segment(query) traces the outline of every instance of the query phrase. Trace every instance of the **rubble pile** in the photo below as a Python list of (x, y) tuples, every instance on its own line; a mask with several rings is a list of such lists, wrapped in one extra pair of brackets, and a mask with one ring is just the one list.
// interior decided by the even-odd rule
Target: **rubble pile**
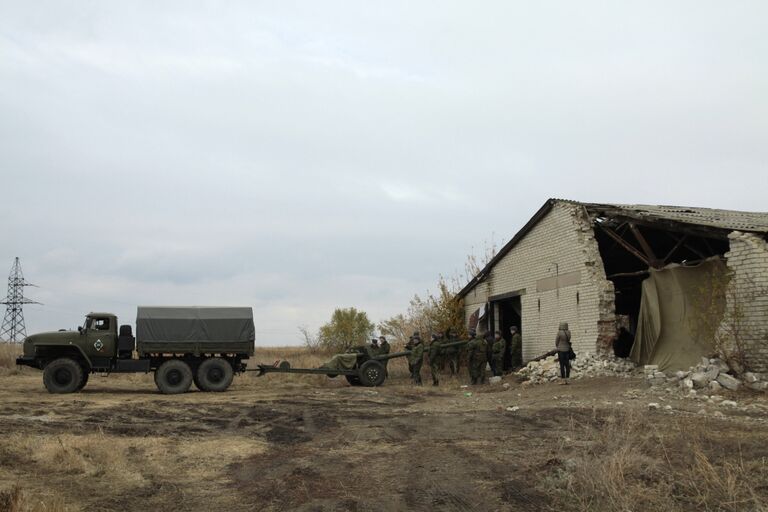
[(679, 387), (685, 391), (696, 390), (715, 392), (725, 389), (735, 391), (745, 387), (757, 391), (768, 391), (768, 375), (750, 372), (743, 373), (740, 379), (730, 374), (730, 368), (722, 359), (716, 358), (711, 359), (702, 358), (702, 362), (686, 371), (679, 371), (671, 373), (665, 373), (659, 370), (657, 365), (644, 365), (645, 376), (648, 383), (654, 387), (664, 386)]
[[(571, 361), (571, 378), (576, 379), (587, 377), (610, 376), (617, 376), (630, 377), (638, 371), (636, 366), (632, 361), (610, 355), (587, 353), (579, 353), (576, 359)], [(534, 384), (557, 380), (560, 376), (558, 359), (556, 355), (538, 361), (534, 361), (517, 371), (517, 375), (524, 377)]]

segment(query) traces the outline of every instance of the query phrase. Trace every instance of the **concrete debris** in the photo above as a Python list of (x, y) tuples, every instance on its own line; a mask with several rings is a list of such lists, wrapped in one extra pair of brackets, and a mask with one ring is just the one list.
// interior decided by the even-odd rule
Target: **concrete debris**
[[(617, 376), (628, 377), (637, 375), (638, 371), (637, 366), (630, 360), (609, 355), (599, 355), (581, 351), (572, 362), (571, 373), (571, 379), (579, 379), (587, 377), (610, 376)], [(518, 375), (527, 378), (530, 383), (537, 384), (558, 380), (560, 375), (559, 370), (559, 365), (556, 355), (539, 361), (531, 362), (517, 372)], [(666, 376), (661, 377), (666, 381)]]
[(520, 409), (519, 406), (511, 406), (506, 408), (506, 411), (512, 412), (516, 412)]
[(722, 400), (724, 401), (720, 402), (720, 405), (724, 406), (735, 407), (737, 406), (737, 402), (730, 400)]
[(648, 408), (652, 410), (659, 409), (659, 407), (660, 407), (658, 403), (653, 402), (648, 404)]
[(502, 377), (498, 376), (493, 376), (489, 378), (489, 384), (493, 385), (500, 384), (501, 384), (502, 380)]
[(720, 374), (717, 378), (717, 382), (722, 386), (727, 389), (734, 391), (738, 390), (741, 386), (741, 382), (736, 378), (727, 374)]
[[(728, 364), (720, 358), (702, 359), (702, 363), (691, 368), (687, 371), (678, 371), (666, 375), (658, 371), (655, 365), (645, 365), (644, 370), (647, 384), (653, 387), (678, 387), (691, 396), (696, 396), (696, 390), (712, 393), (717, 393), (724, 389), (734, 391), (738, 391), (743, 385), (755, 391), (768, 391), (768, 379), (760, 373), (748, 372), (742, 375), (743, 381), (734, 376), (729, 374)], [(662, 380), (661, 375), (666, 376)]]
[[(572, 360), (571, 379), (605, 376), (636, 377), (644, 374), (646, 383), (653, 388), (682, 389), (689, 397), (700, 397), (697, 391), (706, 395), (715, 394), (724, 390), (736, 391), (744, 387), (755, 391), (768, 392), (768, 373), (745, 372), (740, 379), (732, 375), (728, 365), (722, 358), (702, 358), (701, 363), (689, 369), (667, 373), (661, 371), (657, 365), (636, 366), (631, 360), (603, 354), (579, 353), (576, 360)], [(526, 379), (523, 385), (529, 386), (559, 380), (559, 365), (556, 355), (532, 363), (517, 371), (517, 375)]]

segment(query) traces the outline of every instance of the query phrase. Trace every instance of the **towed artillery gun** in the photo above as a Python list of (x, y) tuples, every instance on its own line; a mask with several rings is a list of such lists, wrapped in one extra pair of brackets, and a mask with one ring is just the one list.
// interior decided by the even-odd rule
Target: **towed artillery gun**
[[(287, 373), (325, 375), (331, 379), (343, 374), (350, 385), (355, 386), (376, 387), (382, 385), (387, 377), (387, 371), (385, 367), (385, 362), (394, 358), (406, 357), (412, 353), (408, 350), (387, 354), (373, 355), (367, 346), (359, 346), (344, 354), (338, 354), (331, 360), (340, 363), (329, 366), (324, 365), (318, 368), (292, 368), (287, 361), (272, 365), (259, 364), (254, 370), (249, 369), (246, 371), (257, 371), (259, 376), (263, 376), (269, 373)], [(441, 349), (464, 346), (469, 342), (465, 340), (441, 344)]]

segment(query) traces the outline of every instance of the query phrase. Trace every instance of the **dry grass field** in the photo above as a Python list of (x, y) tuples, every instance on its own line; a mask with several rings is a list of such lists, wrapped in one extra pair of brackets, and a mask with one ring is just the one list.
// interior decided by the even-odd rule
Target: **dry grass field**
[[(344, 379), (302, 375), (240, 376), (226, 394), (193, 392), (176, 396), (159, 395), (149, 375), (92, 376), (83, 393), (51, 396), (43, 389), (40, 372), (14, 369), (15, 347), (0, 347), (0, 511), (157, 510), (220, 510), (383, 511), (409, 510), (674, 511), (768, 511), (768, 401), (761, 395), (745, 393), (729, 395), (739, 407), (727, 407), (647, 390), (640, 380), (605, 378), (579, 381), (568, 387), (552, 384), (530, 387), (505, 377), (511, 387), (489, 386), (462, 389), (463, 379), (447, 379), (438, 387), (409, 385), (403, 360), (395, 361), (388, 380), (380, 389), (349, 387)], [(295, 366), (316, 366), (328, 357), (293, 348), (261, 349), (256, 360), (267, 363), (286, 358)], [(649, 401), (663, 405), (649, 411)]]

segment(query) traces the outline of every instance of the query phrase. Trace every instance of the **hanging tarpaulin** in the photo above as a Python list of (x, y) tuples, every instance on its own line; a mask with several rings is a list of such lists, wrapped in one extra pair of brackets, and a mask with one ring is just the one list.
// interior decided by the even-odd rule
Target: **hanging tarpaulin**
[(708, 357), (714, 352), (714, 337), (723, 315), (725, 304), (724, 292), (727, 268), (719, 258), (711, 258), (695, 266), (670, 265), (660, 270), (650, 269), (650, 276), (643, 281), (640, 311), (637, 330), (630, 357), (636, 363), (642, 365), (650, 364), (657, 365), (661, 371), (684, 370), (699, 363), (702, 356)]
[(471, 329), (477, 330), (480, 323), (487, 315), (489, 309), (487, 303), (485, 303), (482, 305), (470, 315), (468, 328)]

